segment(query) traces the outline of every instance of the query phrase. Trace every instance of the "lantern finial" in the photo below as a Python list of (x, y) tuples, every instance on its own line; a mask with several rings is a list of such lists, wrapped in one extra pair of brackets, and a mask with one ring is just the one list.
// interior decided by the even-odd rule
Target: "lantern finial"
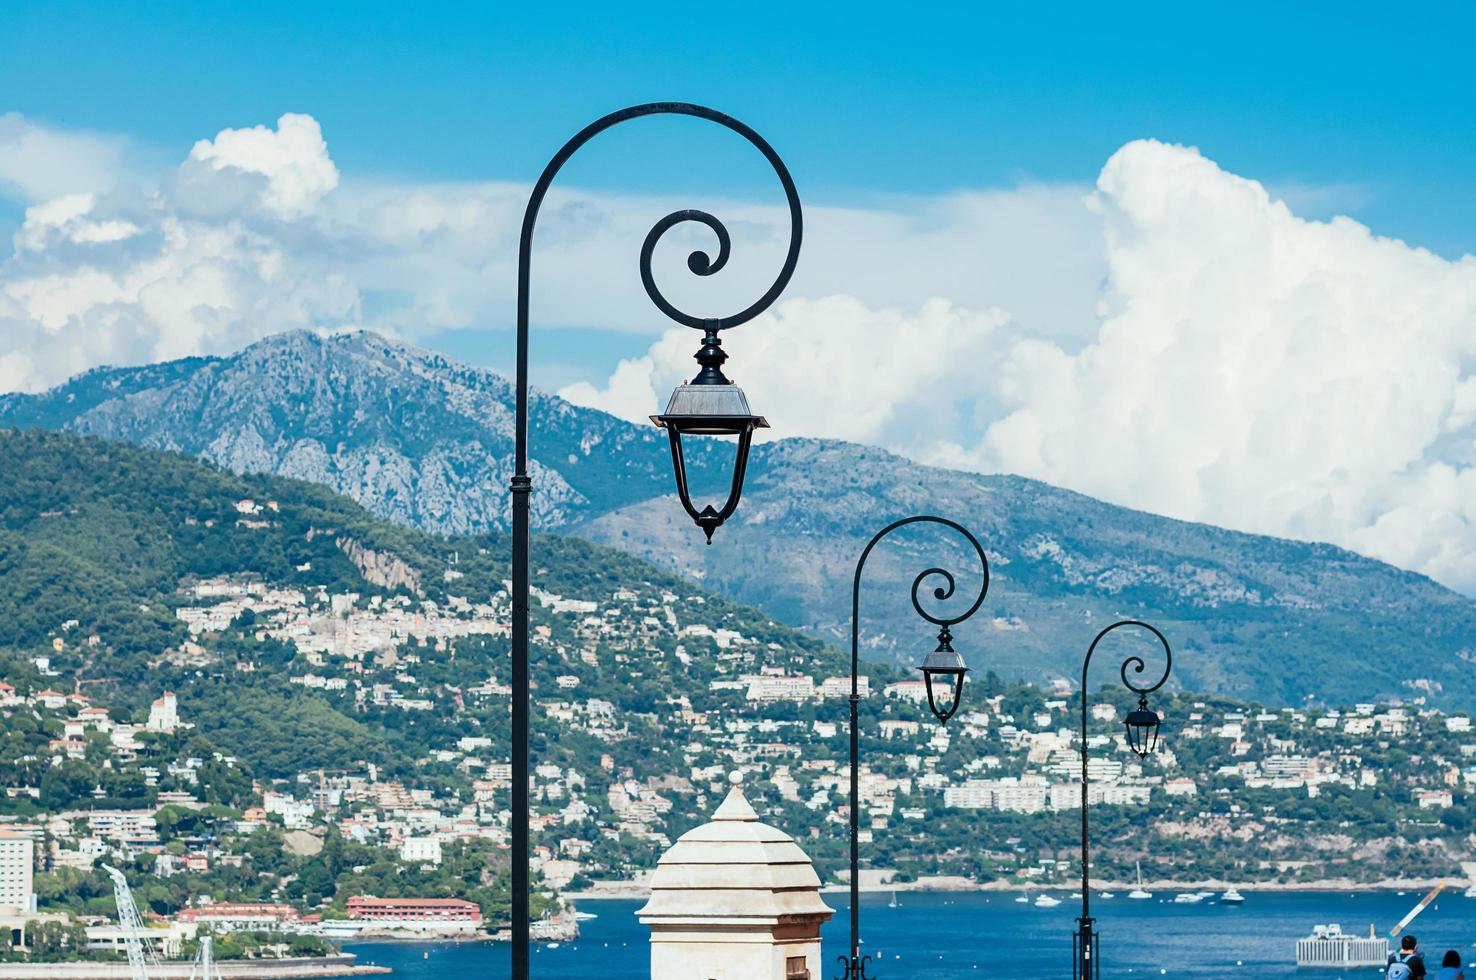
[[(962, 687), (969, 669), (963, 659), (951, 646), (952, 635), (947, 624), (943, 624), (938, 635), (938, 646), (925, 660), (920, 669), (924, 677), (929, 707), (941, 723), (946, 723), (958, 709), (961, 703)], [(938, 680), (948, 686), (935, 694), (935, 684)]]
[[(703, 346), (695, 356), (702, 368), (691, 382), (676, 387), (663, 414), (650, 416), (652, 423), (668, 430), (677, 492), (684, 508), (711, 544), (713, 534), (736, 510), (741, 493), (754, 429), (769, 427), (766, 419), (751, 413), (744, 391), (724, 375), (721, 368), (728, 356), (722, 350), (717, 326), (710, 324), (706, 330)], [(738, 444), (729, 497), (720, 509), (706, 504), (700, 511), (692, 502), (685, 464), (682, 435), (737, 436)]]
[(1145, 758), (1156, 750), (1159, 739), (1161, 720), (1160, 716), (1149, 708), (1146, 694), (1140, 694), (1138, 708), (1128, 714), (1125, 721), (1129, 746), (1140, 758)]

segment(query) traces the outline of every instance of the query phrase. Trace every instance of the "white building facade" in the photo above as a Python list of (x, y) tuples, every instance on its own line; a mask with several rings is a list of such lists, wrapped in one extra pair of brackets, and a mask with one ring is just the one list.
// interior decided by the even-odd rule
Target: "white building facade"
[(36, 899), (33, 886), (34, 842), (29, 836), (0, 832), (0, 914), (27, 914), (36, 912)]
[(178, 709), (176, 695), (172, 692), (166, 691), (161, 697), (152, 702), (147, 723), (148, 730), (162, 732), (173, 732), (179, 725)]

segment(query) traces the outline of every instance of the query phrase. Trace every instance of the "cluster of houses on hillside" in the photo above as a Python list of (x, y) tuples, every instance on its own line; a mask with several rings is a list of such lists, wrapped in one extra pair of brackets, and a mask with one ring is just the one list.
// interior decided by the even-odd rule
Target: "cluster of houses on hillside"
[[(803, 656), (691, 617), (702, 597), (620, 587), (600, 600), (534, 593), (556, 626), (538, 625), (536, 641), (563, 668), (535, 694), (535, 710), (568, 731), (591, 737), (603, 750), (572, 765), (537, 764), (533, 774), (535, 865), (550, 886), (622, 873), (595, 844), (631, 838), (662, 846), (726, 792), (728, 773), (745, 773), (749, 785), (769, 787), (775, 803), (798, 803), (838, 830), (849, 820), (844, 705), (851, 677), (808, 672)], [(464, 735), (435, 747), (426, 761), (463, 775), (457, 791), (410, 787), (365, 763), (349, 771), (316, 771), (256, 787), (257, 801), (217, 837), (190, 842), (184, 853), (162, 847), (154, 812), (162, 805), (200, 810), (199, 773), (206, 762), (234, 765), (227, 756), (139, 761), (140, 737), (185, 728), (190, 706), (160, 690), (145, 719), (126, 722), (81, 693), (0, 685), (0, 710), (61, 721), (61, 734), (46, 747), (53, 764), (107, 746), (110, 767), (138, 767), (152, 793), (148, 809), (76, 808), (28, 821), (46, 845), (41, 867), (89, 867), (107, 856), (153, 853), (160, 876), (200, 873), (241, 858), (232, 840), (269, 824), (316, 835), (331, 823), (348, 839), (383, 848), (405, 864), (436, 866), (452, 841), (507, 842), (510, 765), (490, 736)], [(1091, 804), (1135, 807), (1160, 796), (1197, 820), (1197, 798), (1227, 784), (1315, 795), (1330, 784), (1358, 787), (1398, 781), (1424, 809), (1450, 807), (1458, 788), (1476, 783), (1476, 739), (1468, 717), (1444, 715), (1416, 705), (1269, 711), (1231, 710), (1194, 704), (1166, 722), (1164, 749), (1145, 765), (1124, 749), (1113, 704), (1093, 706)], [(450, 718), (474, 710), (497, 715), (511, 691), (494, 677), (454, 685), (419, 680), (420, 665), (472, 635), (506, 636), (509, 626), (504, 595), (480, 603), (453, 597), (442, 602), (279, 588), (245, 577), (195, 582), (178, 614), (194, 638), (177, 656), (202, 656), (213, 633), (241, 627), (293, 645), (299, 655), (290, 682), (341, 700), (348, 707), (432, 711)], [(1027, 814), (1080, 807), (1080, 761), (1070, 691), (1064, 684), (1028, 698), (978, 697), (946, 727), (923, 723), (925, 691), (919, 680), (881, 683), (874, 724), (888, 751), (869, 755), (859, 774), (863, 840), (881, 830), (905, 836), (939, 810), (989, 809)], [(685, 668), (703, 657), (704, 685), (670, 691), (662, 711), (618, 705), (595, 686), (601, 671), (641, 672), (658, 644)], [(1379, 772), (1362, 762), (1366, 747), (1391, 738), (1429, 748), (1401, 772)], [(684, 762), (672, 772), (653, 771), (640, 732), (660, 731)], [(1191, 749), (1213, 766), (1184, 771), (1178, 754)], [(38, 796), (36, 786), (8, 785), (5, 794)], [(872, 698), (870, 678), (860, 677), (859, 694)]]

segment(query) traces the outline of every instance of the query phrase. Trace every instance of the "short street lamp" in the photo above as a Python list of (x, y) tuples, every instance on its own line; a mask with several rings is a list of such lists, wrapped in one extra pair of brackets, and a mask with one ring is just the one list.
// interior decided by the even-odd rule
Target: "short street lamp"
[[(982, 579), (979, 594), (972, 604), (957, 617), (938, 618), (926, 611), (920, 602), (919, 591), (928, 577), (939, 576), (944, 584), (934, 587), (933, 598), (939, 601), (949, 600), (955, 592), (956, 580), (952, 573), (939, 567), (930, 567), (918, 574), (912, 583), (911, 598), (914, 608), (923, 619), (940, 627), (937, 649), (927, 657), (922, 667), (930, 706), (940, 722), (945, 722), (957, 709), (961, 701), (964, 676), (968, 669), (961, 656), (952, 650), (950, 627), (966, 620), (976, 612), (984, 600), (989, 584), (988, 560), (978, 540), (962, 526), (950, 520), (933, 516), (919, 515), (896, 521), (875, 534), (861, 553), (854, 570), (851, 624), (851, 693), (849, 699), (850, 737), (850, 939), (849, 954), (838, 957), (844, 970), (840, 980), (872, 980), (866, 972), (871, 959), (859, 954), (859, 737), (858, 732), (859, 600), (863, 569), (871, 552), (882, 539), (897, 529), (917, 523), (931, 523), (951, 528), (966, 538), (980, 560)], [(934, 698), (933, 683), (938, 677), (950, 684), (950, 699), (941, 710)]]
[(1157, 682), (1147, 687), (1137, 685), (1128, 677), (1129, 669), (1136, 675), (1145, 672), (1146, 663), (1135, 654), (1124, 659), (1120, 671), (1122, 683), (1131, 691), (1139, 695), (1138, 707), (1126, 716), (1125, 725), (1128, 746), (1141, 758), (1145, 758), (1157, 748), (1161, 723), (1159, 715), (1148, 707), (1147, 695), (1161, 688), (1171, 673), (1172, 652), (1167, 640), (1157, 628), (1145, 622), (1127, 620), (1114, 623), (1099, 632), (1090, 645), (1082, 666), (1080, 750), (1081, 774), (1081, 829), (1082, 903), (1077, 932), (1073, 939), (1073, 980), (1097, 980), (1100, 975), (1099, 937), (1089, 912), (1090, 890), (1089, 870), (1088, 669), (1097, 647), (1109, 633), (1124, 627), (1138, 627), (1149, 631), (1162, 646), (1165, 657), (1163, 672)]
[[(532, 190), (522, 221), (518, 260), (516, 362), (515, 471), (512, 480), (512, 643), (511, 764), (512, 980), (527, 980), (529, 973), (529, 673), (529, 551), (531, 478), (528, 469), (528, 363), (530, 288), (533, 236), (538, 214), (552, 182), (569, 158), (593, 137), (622, 122), (651, 115), (691, 116), (714, 122), (745, 138), (768, 160), (783, 187), (791, 218), (789, 248), (781, 271), (769, 289), (754, 304), (731, 316), (699, 319), (674, 307), (657, 288), (651, 267), (655, 246), (664, 233), (684, 221), (704, 224), (716, 235), (718, 248), (716, 259), (701, 250), (689, 253), (686, 266), (699, 277), (718, 273), (728, 261), (731, 239), (725, 226), (711, 214), (698, 210), (680, 210), (663, 217), (647, 235), (640, 253), (639, 271), (647, 293), (663, 314), (684, 325), (704, 330), (705, 343), (697, 358), (703, 369), (691, 383), (680, 387), (663, 415), (653, 419), (670, 431), (675, 476), (682, 504), (708, 537), (735, 511), (742, 486), (753, 429), (768, 423), (750, 414), (743, 393), (723, 376), (720, 332), (747, 322), (768, 308), (788, 284), (796, 265), (801, 242), (802, 220), (800, 202), (788, 170), (771, 146), (747, 125), (721, 112), (695, 104), (670, 102), (637, 105), (601, 117), (576, 134), (549, 161)], [(697, 510), (691, 503), (680, 442), (682, 433), (739, 436), (739, 449), (729, 496), (722, 507)]]
[[(749, 307), (728, 317), (699, 319), (676, 308), (659, 292), (651, 272), (651, 260), (656, 243), (670, 227), (687, 220), (707, 225), (718, 238), (718, 255), (714, 260), (700, 250), (688, 255), (688, 269), (698, 276), (712, 275), (724, 267), (730, 254), (730, 237), (725, 227), (709, 213), (695, 210), (678, 211), (664, 218), (649, 231), (641, 252), (640, 265), (643, 283), (654, 304), (671, 319), (704, 332), (703, 345), (695, 356), (701, 370), (690, 382), (676, 386), (663, 413), (649, 418), (668, 432), (677, 491), (683, 507), (711, 543), (714, 532), (736, 511), (742, 489), (754, 429), (769, 427), (765, 417), (752, 414), (744, 391), (726, 377), (721, 369), (728, 356), (721, 348), (720, 332), (745, 323), (769, 308), (788, 283), (797, 263), (802, 235), (802, 213), (797, 191), (783, 161), (764, 140), (741, 123), (706, 110), (701, 113), (744, 135), (766, 157), (779, 179), (787, 199), (791, 220), (789, 248), (781, 271), (769, 290)], [(725, 503), (717, 509), (708, 503), (699, 510), (691, 499), (682, 444), (684, 435), (737, 437), (737, 445), (733, 476)]]

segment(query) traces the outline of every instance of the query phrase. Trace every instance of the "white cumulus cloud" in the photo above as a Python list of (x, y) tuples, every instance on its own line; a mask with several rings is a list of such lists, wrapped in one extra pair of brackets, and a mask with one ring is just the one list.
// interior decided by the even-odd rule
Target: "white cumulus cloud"
[(129, 172), (125, 140), (117, 136), (63, 130), (35, 123), (14, 111), (0, 115), (0, 192), (30, 201), (44, 200), (70, 193), (96, 191), (110, 188)]
[(240, 174), (258, 178), (257, 193), (260, 205), (281, 218), (299, 217), (311, 211), (339, 183), (339, 172), (331, 159), (318, 122), (309, 115), (288, 113), (280, 116), (275, 129), (264, 126), (223, 130), (212, 140), (200, 140), (193, 147), (182, 171), (187, 180), (200, 180), (200, 170), (216, 174)]
[(1092, 202), (1103, 216), (1109, 277), (1097, 341), (1075, 354), (1035, 341), (1018, 344), (1003, 382), (1015, 408), (991, 426), (983, 442), (957, 458), (981, 467), (1024, 473), (1155, 512), (1248, 530), (1334, 541), (1465, 588), (1476, 589), (1476, 497), (1460, 491), (1473, 483), (1473, 356), (1476, 352), (1476, 258), (1452, 262), (1384, 237), (1345, 217), (1318, 223), (1300, 219), (1256, 182), (1227, 173), (1193, 150), (1143, 140), (1124, 147), (1105, 166)]
[[(1338, 543), (1476, 593), (1476, 257), (1450, 262), (1341, 218), (1322, 223), (1301, 219), (1260, 184), (1226, 172), (1191, 148), (1138, 140), (1111, 157), (1083, 208), (1097, 215), (1106, 278), (1087, 343), (1043, 336), (1000, 309), (981, 314), (939, 300), (911, 313), (872, 309), (848, 297), (785, 303), (775, 314), (733, 332), (731, 373), (782, 434), (827, 435), (878, 443), (919, 460), (968, 469), (1021, 473), (1139, 509), (1245, 530)], [(565, 396), (635, 419), (648, 413), (676, 381), (691, 374), (692, 338), (672, 330), (642, 358), (625, 361), (606, 386), (571, 385)]]
[(0, 390), (39, 390), (98, 364), (125, 364), (229, 351), (284, 328), (332, 326), (357, 319), (358, 287), (336, 266), (328, 251), (311, 247), (322, 236), (315, 221), (293, 222), (330, 190), (338, 178), (314, 120), (284, 115), (277, 130), (225, 131), (212, 143), (197, 144), (191, 158), (152, 189), (95, 180), (98, 189), (61, 194), (31, 204), (13, 240), (13, 252), (0, 267)]

